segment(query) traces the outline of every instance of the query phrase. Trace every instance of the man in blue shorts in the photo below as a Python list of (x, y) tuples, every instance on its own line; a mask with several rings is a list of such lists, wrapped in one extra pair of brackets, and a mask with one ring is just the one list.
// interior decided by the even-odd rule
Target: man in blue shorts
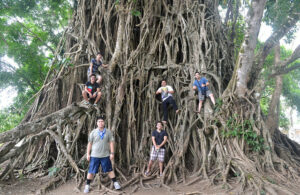
[(90, 189), (90, 184), (93, 179), (95, 174), (98, 173), (98, 170), (101, 164), (102, 172), (104, 173), (108, 173), (108, 176), (112, 179), (114, 186), (115, 190), (119, 190), (121, 187), (117, 181), (113, 170), (111, 161), (114, 159), (114, 139), (113, 135), (111, 131), (105, 128), (105, 123), (104, 118), (100, 117), (98, 118), (97, 119), (97, 124), (98, 128), (93, 130), (90, 134), (88, 139), (87, 152), (87, 159), (90, 163), (89, 164), (89, 169), (87, 177), (87, 181), (84, 189), (84, 193), (88, 193)]
[(160, 174), (160, 178), (163, 174), (163, 166), (165, 154), (165, 144), (167, 141), (168, 134), (167, 134), (165, 130), (161, 129), (163, 128), (162, 122), (158, 121), (156, 127), (157, 129), (152, 132), (152, 142), (153, 144), (150, 155), (150, 159), (147, 170), (146, 169), (145, 175), (148, 176), (150, 175), (151, 166), (156, 159), (158, 159), (159, 163)]
[(209, 82), (208, 81), (205, 77), (201, 77), (199, 72), (196, 72), (195, 75), (195, 80), (193, 84), (193, 90), (198, 90), (199, 103), (197, 113), (200, 113), (203, 101), (204, 101), (205, 97), (210, 97), (211, 100), (214, 105), (215, 105), (215, 100), (213, 95), (211, 91), (211, 90), (208, 89)]

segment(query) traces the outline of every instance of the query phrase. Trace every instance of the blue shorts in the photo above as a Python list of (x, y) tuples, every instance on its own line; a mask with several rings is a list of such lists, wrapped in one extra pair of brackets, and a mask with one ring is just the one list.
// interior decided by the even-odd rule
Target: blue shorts
[(112, 165), (109, 157), (98, 158), (96, 157), (90, 157), (90, 161), (88, 174), (89, 173), (94, 174), (98, 173), (99, 167), (101, 163), (102, 172), (104, 173), (111, 172), (112, 170)]

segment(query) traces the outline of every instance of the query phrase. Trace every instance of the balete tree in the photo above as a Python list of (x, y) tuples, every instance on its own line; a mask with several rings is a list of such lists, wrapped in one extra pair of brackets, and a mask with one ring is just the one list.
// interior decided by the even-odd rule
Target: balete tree
[[(55, 170), (54, 178), (47, 187), (66, 178), (76, 178), (79, 186), (84, 181), (88, 164), (85, 157), (88, 133), (94, 128), (97, 115), (105, 115), (108, 128), (114, 132), (116, 143), (115, 169), (123, 188), (140, 181), (141, 186), (145, 179), (142, 175), (148, 160), (151, 141), (151, 132), (155, 127), (155, 121), (162, 119), (161, 102), (154, 97), (162, 78), (175, 88), (175, 98), (181, 111), (178, 115), (170, 114), (168, 123), (165, 128), (169, 135), (167, 147), (167, 161), (161, 182), (167, 189), (170, 182), (190, 184), (200, 179), (208, 179), (212, 184), (221, 185), (238, 193), (247, 191), (294, 194), (296, 189), (295, 182), (298, 182), (299, 156), (299, 146), (280, 133), (277, 126), (267, 120), (260, 110), (260, 97), (265, 87), (265, 77), (261, 74), (265, 60), (269, 53), (286, 34), (292, 31), (299, 19), (299, 1), (286, 2), (288, 15), (279, 15), (280, 21), (274, 21), (274, 32), (258, 51), (255, 50), (264, 11), (274, 14), (274, 6), (278, 6), (283, 1), (275, 1), (253, 0), (249, 5), (245, 5), (249, 10), (245, 19), (244, 38), (241, 42), (241, 16), (238, 9), (242, 6), (239, 0), (220, 1), (138, 0), (77, 0), (73, 16), (56, 49), (54, 58), (43, 85), (30, 109), (19, 126), (1, 134), (0, 163), (7, 165), (0, 178), (13, 177), (13, 169), (21, 169), (25, 175), (37, 170), (44, 174), (48, 174), (48, 169)], [(82, 104), (81, 90), (87, 79), (86, 73), (90, 60), (100, 51), (109, 65), (109, 69), (101, 69), (103, 80), (101, 87), (102, 96), (98, 108)], [(210, 88), (218, 100), (214, 108), (208, 100), (204, 104), (204, 113), (195, 114), (197, 99), (192, 89), (195, 71), (199, 71), (210, 80)], [(276, 60), (271, 74), (284, 74), (296, 68), (297, 64), (290, 65), (300, 56), (300, 46), (284, 61)], [(218, 11), (220, 4), (227, 10), (224, 21), (220, 16)], [(59, 62), (61, 55), (64, 61), (58, 69), (54, 68)], [(239, 188), (232, 188), (232, 183), (238, 183)], [(21, 147), (14, 146), (22, 140)], [(191, 175), (194, 180), (187, 180)]]

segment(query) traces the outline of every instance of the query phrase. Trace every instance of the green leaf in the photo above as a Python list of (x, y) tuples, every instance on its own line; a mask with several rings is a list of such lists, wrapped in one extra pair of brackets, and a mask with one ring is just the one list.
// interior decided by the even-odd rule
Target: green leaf
[(135, 16), (139, 17), (141, 14), (141, 12), (137, 10), (132, 10), (131, 13), (134, 17)]

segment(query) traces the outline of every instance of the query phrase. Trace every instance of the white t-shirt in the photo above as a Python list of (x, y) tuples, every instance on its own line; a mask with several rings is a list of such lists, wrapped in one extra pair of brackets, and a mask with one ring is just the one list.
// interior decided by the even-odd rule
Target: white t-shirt
[(172, 96), (172, 94), (168, 92), (170, 91), (174, 91), (172, 87), (168, 85), (164, 86), (166, 87), (161, 87), (157, 90), (160, 91), (161, 91), (162, 102), (163, 101), (165, 101), (168, 97)]

